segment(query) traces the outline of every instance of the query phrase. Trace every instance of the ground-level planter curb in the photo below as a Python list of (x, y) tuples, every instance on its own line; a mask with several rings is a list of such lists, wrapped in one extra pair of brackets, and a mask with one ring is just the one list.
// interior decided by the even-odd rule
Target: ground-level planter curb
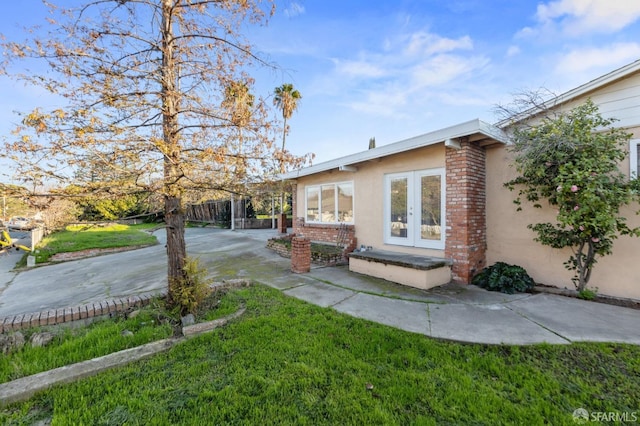
[[(631, 299), (612, 296), (596, 294), (592, 300), (595, 302), (630, 308), (636, 309), (640, 309), (640, 300)], [(565, 297), (580, 298), (579, 293), (577, 290), (540, 285), (536, 285), (533, 289), (532, 293), (544, 293), (565, 296)]]
[(38, 392), (42, 391), (59, 384), (68, 383), (98, 374), (109, 369), (126, 365), (132, 362), (138, 361), (168, 350), (177, 344), (183, 342), (188, 338), (211, 331), (226, 324), (231, 320), (237, 318), (246, 312), (244, 307), (234, 313), (222, 318), (206, 322), (183, 327), (183, 337), (164, 339), (81, 362), (61, 367), (14, 380), (0, 385), (0, 406), (5, 406), (9, 404), (26, 400)]

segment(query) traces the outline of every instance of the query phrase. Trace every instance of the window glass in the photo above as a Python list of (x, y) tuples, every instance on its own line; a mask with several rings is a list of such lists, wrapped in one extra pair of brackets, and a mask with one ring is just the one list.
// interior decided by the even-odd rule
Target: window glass
[(319, 221), (319, 187), (307, 187), (307, 196), (306, 207), (307, 205), (306, 221), (310, 222)]
[(353, 222), (353, 185), (350, 183), (345, 183), (337, 185), (338, 191), (338, 222)]
[(632, 139), (629, 146), (630, 148), (629, 152), (630, 154), (630, 174), (632, 178), (640, 176), (640, 140), (636, 139)]
[(321, 199), (322, 209), (322, 213), (321, 222), (336, 222), (335, 190), (335, 185), (323, 185), (322, 188)]

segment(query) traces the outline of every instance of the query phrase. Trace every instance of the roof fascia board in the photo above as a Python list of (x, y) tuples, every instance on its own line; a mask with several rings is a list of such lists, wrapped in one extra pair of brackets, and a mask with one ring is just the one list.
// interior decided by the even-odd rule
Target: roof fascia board
[(508, 143), (509, 139), (506, 133), (502, 130), (488, 123), (475, 119), (439, 130), (404, 140), (346, 156), (294, 171), (286, 173), (280, 176), (281, 179), (293, 179), (335, 169), (346, 166), (395, 154), (444, 142), (447, 139), (454, 139), (463, 137), (478, 133), (482, 134), (504, 144)]

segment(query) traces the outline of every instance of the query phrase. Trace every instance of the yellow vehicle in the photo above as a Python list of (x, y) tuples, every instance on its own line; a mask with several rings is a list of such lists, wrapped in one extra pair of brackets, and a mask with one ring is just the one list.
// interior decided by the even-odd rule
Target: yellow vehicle
[(8, 249), (13, 248), (17, 250), (21, 249), (30, 253), (31, 249), (23, 245), (15, 244), (6, 230), (2, 230), (0, 237), (0, 251), (10, 250)]

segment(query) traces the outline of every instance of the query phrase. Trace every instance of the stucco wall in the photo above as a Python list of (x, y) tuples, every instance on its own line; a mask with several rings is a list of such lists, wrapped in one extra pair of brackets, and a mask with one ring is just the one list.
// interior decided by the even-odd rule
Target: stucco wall
[(443, 144), (439, 144), (412, 151), (357, 164), (358, 172), (342, 172), (336, 170), (300, 178), (297, 182), (297, 194), (296, 217), (305, 217), (305, 186), (310, 185), (350, 181), (354, 181), (354, 217), (356, 237), (359, 245), (371, 246), (378, 249), (420, 254), (427, 256), (444, 257), (444, 250), (439, 250), (390, 245), (383, 242), (383, 182), (384, 174), (444, 167), (445, 163), (445, 149)]
[[(536, 282), (563, 288), (575, 288), (570, 278), (574, 275), (562, 265), (570, 257), (570, 251), (553, 249), (533, 241), (535, 234), (527, 228), (527, 224), (554, 221), (555, 213), (551, 208), (543, 205), (543, 209), (538, 209), (523, 201), (523, 211), (517, 212), (513, 201), (517, 193), (504, 188), (503, 184), (515, 176), (515, 169), (509, 166), (512, 156), (504, 146), (495, 146), (487, 149), (487, 264), (490, 265), (498, 261), (517, 264), (525, 268)], [(640, 247), (640, 238), (622, 236), (614, 242), (613, 255), (598, 259), (588, 287), (598, 288), (599, 293), (620, 297), (640, 299), (640, 267), (639, 263)], [(629, 226), (640, 226), (640, 216), (634, 215), (640, 206), (634, 205), (625, 208), (621, 214), (629, 220)], [(620, 166), (627, 174), (629, 166), (627, 161)], [(640, 137), (640, 127), (634, 130), (635, 137)]]

